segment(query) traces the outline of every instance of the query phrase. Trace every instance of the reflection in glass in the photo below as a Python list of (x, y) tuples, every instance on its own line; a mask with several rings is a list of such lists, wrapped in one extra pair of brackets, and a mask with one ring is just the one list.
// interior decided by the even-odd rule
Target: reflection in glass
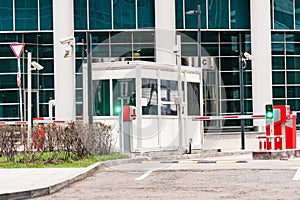
[(142, 114), (145, 115), (158, 115), (158, 95), (157, 80), (155, 79), (147, 79), (143, 78), (142, 81), (142, 99), (143, 97), (146, 101), (146, 105), (143, 105), (142, 108)]

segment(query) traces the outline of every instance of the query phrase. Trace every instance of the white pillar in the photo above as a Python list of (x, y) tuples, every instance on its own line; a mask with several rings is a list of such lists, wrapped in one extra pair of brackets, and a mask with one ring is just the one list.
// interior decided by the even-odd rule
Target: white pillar
[(55, 111), (55, 118), (62, 120), (74, 120), (75, 118), (75, 57), (74, 53), (70, 58), (64, 58), (65, 51), (65, 47), (59, 41), (60, 39), (72, 36), (74, 36), (74, 16), (73, 1), (67, 0), (69, 1), (53, 0), (53, 17), (54, 31), (53, 35), (54, 39), (54, 69), (55, 77), (54, 75), (55, 95), (56, 104)]
[[(260, 0), (258, 1), (250, 1), (251, 5), (251, 52), (254, 57), (252, 61), (252, 81), (253, 103), (253, 114), (264, 114), (265, 110), (265, 104), (268, 104), (272, 103), (272, 76), (271, 53), (271, 31), (270, 4), (270, 0)], [(254, 120), (254, 125), (259, 127), (259, 130), (262, 131), (264, 127), (264, 120)]]
[(174, 45), (176, 44), (175, 35), (176, 31), (175, 22), (176, 17), (175, 16), (175, 1), (173, 0), (155, 0), (155, 40), (156, 62), (168, 64), (176, 64), (176, 56), (173, 52)]

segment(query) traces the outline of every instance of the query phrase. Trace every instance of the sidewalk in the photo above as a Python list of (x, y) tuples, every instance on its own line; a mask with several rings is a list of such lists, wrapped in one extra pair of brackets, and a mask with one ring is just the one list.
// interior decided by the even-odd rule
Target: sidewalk
[[(109, 161), (94, 164), (86, 168), (59, 168), (27, 169), (0, 169), (0, 199), (23, 199), (41, 196), (53, 193), (66, 186), (93, 174), (97, 170), (102, 167), (103, 167), (128, 163), (141, 162), (149, 159), (146, 157), (135, 157), (137, 158)], [(181, 155), (180, 157), (200, 156), (207, 157), (211, 157), (215, 156), (206, 152), (215, 152), (220, 155), (226, 156), (227, 155), (235, 156), (240, 155), (250, 155), (251, 152), (258, 149), (258, 140), (254, 137), (259, 134), (250, 133), (252, 134), (245, 133), (245, 150), (241, 150), (241, 137), (239, 133), (233, 134), (206, 134), (203, 150), (196, 152), (196, 154)], [(297, 135), (297, 146), (299, 147), (300, 138)]]
[(147, 159), (142, 157), (138, 158), (135, 158), (100, 162), (85, 168), (42, 168), (20, 169), (0, 169), (0, 200), (13, 199), (24, 199), (42, 196), (53, 193), (64, 187), (68, 185), (91, 175), (100, 168), (108, 166), (117, 165), (128, 163), (141, 162), (146, 160)]

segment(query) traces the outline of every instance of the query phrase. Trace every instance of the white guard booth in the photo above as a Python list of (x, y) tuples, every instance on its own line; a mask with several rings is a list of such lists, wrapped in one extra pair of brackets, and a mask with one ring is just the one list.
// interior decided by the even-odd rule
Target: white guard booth
[[(93, 95), (93, 122), (102, 122), (113, 126), (113, 144), (116, 150), (120, 150), (120, 146), (125, 149), (125, 153), (136, 152), (171, 150), (183, 150), (187, 149), (190, 141), (192, 141), (192, 149), (200, 149), (202, 144), (203, 132), (201, 122), (192, 121), (192, 117), (200, 115), (200, 84), (201, 76), (200, 69), (182, 65), (180, 73), (177, 66), (143, 61), (123, 61), (119, 62), (101, 62), (92, 64)], [(136, 118), (129, 122), (124, 121), (123, 128), (123, 139), (120, 135), (120, 121), (115, 108), (121, 104), (121, 98), (124, 106), (128, 105), (136, 107)], [(178, 100), (178, 80), (180, 74), (182, 90), (182, 101)], [(182, 115), (178, 117), (179, 113), (177, 111), (181, 104)], [(183, 131), (178, 131), (181, 125)]]

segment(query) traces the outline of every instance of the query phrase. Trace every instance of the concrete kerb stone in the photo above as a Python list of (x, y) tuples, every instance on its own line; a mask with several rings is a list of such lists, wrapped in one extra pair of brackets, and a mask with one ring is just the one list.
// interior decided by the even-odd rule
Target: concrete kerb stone
[(38, 197), (54, 193), (63, 188), (73, 183), (83, 179), (91, 175), (95, 172), (102, 167), (111, 166), (130, 163), (136, 163), (148, 160), (150, 159), (146, 157), (136, 157), (134, 158), (122, 159), (118, 160), (114, 160), (99, 162), (92, 165), (86, 168), (85, 169), (84, 171), (77, 174), (72, 177), (65, 180), (63, 180), (58, 183), (48, 186), (26, 191), (21, 191), (9, 193), (0, 194), (0, 199), (3, 200), (11, 200), (24, 199)]

